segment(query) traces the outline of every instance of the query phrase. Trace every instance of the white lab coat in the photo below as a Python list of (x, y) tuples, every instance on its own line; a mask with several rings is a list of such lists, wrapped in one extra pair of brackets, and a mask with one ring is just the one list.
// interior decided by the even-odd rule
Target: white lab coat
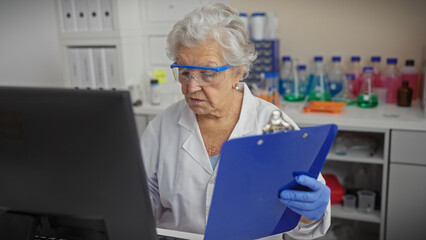
[[(167, 109), (152, 120), (148, 125), (141, 139), (141, 148), (154, 215), (157, 223), (157, 227), (195, 233), (204, 234), (216, 177), (216, 172), (212, 168), (195, 116), (195, 115), (183, 99)], [(240, 117), (229, 139), (262, 133), (262, 128), (269, 120), (271, 112), (277, 107), (252, 95), (246, 84), (243, 89), (244, 94)], [(306, 237), (318, 237), (324, 235), (330, 225), (330, 206), (328, 206), (326, 213), (321, 219), (310, 225), (300, 224), (288, 234), (294, 238)], [(284, 113), (284, 119), (298, 129), (297, 125)], [(319, 180), (324, 181), (321, 175)]]

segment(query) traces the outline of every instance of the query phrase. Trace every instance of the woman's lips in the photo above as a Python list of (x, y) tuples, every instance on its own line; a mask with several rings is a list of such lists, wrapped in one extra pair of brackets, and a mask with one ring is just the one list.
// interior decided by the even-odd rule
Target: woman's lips
[(203, 100), (196, 98), (189, 97), (191, 98), (188, 98), (192, 101), (190, 102), (199, 103), (203, 102)]

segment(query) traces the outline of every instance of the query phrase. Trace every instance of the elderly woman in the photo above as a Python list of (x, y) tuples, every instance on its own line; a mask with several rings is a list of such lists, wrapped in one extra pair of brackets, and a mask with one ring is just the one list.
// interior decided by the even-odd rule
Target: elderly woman
[[(196, 9), (180, 21), (175, 24), (168, 37), (168, 56), (174, 62), (171, 66), (175, 77), (181, 84), (181, 90), (185, 98), (168, 108), (149, 123), (141, 139), (142, 154), (145, 165), (153, 210), (158, 227), (203, 234), (205, 229), (212, 197), (221, 147), (225, 141), (234, 138), (262, 133), (262, 128), (268, 121), (273, 110), (277, 109), (274, 105), (253, 96), (247, 86), (239, 81), (247, 76), (251, 65), (257, 56), (250, 39), (246, 27), (235, 10), (225, 4), (213, 4)], [(298, 226), (287, 234), (297, 238), (314, 238), (324, 235), (330, 224), (330, 208), (329, 203), (330, 191), (324, 184), (324, 180), (320, 174), (319, 180), (300, 175), (295, 181), (312, 189), (310, 192), (286, 190), (280, 193), (280, 200), (291, 209), (303, 216)], [(297, 125), (284, 113), (285, 120), (298, 130)]]

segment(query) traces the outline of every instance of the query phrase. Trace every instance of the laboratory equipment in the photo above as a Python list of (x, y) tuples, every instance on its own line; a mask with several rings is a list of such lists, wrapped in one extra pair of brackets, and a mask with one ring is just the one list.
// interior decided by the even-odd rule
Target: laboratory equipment
[(294, 128), (286, 121), (285, 122), (282, 112), (279, 110), (275, 110), (271, 113), (270, 120), (263, 128), (263, 133), (272, 133), (291, 130)]
[(376, 88), (380, 86), (381, 68), (380, 64), (381, 60), (381, 57), (379, 56), (372, 56), (371, 59), (371, 65), (373, 68), (373, 77), (374, 81), (373, 82), (373, 86)]
[(369, 108), (377, 106), (378, 103), (377, 96), (374, 89), (373, 82), (373, 68), (371, 67), (364, 67), (362, 77), (361, 75), (361, 80), (362, 84), (359, 95), (358, 96), (357, 105), (360, 107), (365, 108)]
[(404, 106), (408, 107), (411, 106), (412, 97), (413, 93), (413, 89), (409, 86), (409, 81), (403, 80), (402, 85), (402, 86), (398, 88), (397, 95), (397, 105), (400, 106)]
[(361, 60), (360, 56), (352, 56), (350, 62), (349, 66), (345, 74), (346, 79), (347, 77), (348, 83), (348, 87), (352, 94), (356, 97), (358, 96), (361, 85), (360, 77), (362, 73), (362, 69), (360, 64), (360, 60)]
[(280, 95), (284, 96), (286, 94), (290, 93), (291, 89), (292, 66), (291, 58), (290, 56), (283, 56), (282, 59), (280, 67), (280, 76), (279, 91)]
[(384, 87), (386, 90), (386, 102), (389, 103), (395, 103), (396, 101), (397, 89), (398, 84), (400, 81), (400, 73), (396, 65), (397, 63), (397, 58), (388, 58), (387, 61), (387, 65), (381, 76), (380, 81), (380, 87)]
[(307, 67), (303, 66), (299, 69), (298, 61), (297, 59), (293, 59), (291, 65), (292, 69), (290, 72), (292, 76), (290, 78), (287, 87), (286, 86), (286, 91), (283, 97), (285, 101), (302, 101), (305, 99), (306, 85), (306, 68)]
[(329, 101), (331, 100), (331, 96), (328, 87), (326, 76), (324, 72), (323, 60), (322, 56), (318, 56), (314, 57), (314, 59), (315, 64), (313, 74), (310, 78), (309, 91), (308, 100), (312, 100)]
[(240, 18), (244, 23), (247, 29), (249, 29), (249, 23), (247, 13), (245, 13), (241, 12), (240, 14), (239, 12), (239, 16)]
[(257, 13), (252, 13), (250, 21), (250, 27), (251, 39), (257, 41), (265, 40), (264, 39), (265, 28), (266, 18), (266, 14), (263, 12), (255, 12)]
[[(31, 239), (36, 234), (42, 239), (95, 239), (99, 240), (138, 239), (156, 239), (155, 222), (152, 211), (133, 110), (128, 91), (56, 89), (52, 88), (34, 88), (0, 87), (0, 115), (2, 130), (0, 145), (0, 223), (0, 239)], [(40, 221), (44, 224), (37, 228)]]
[(348, 211), (354, 211), (356, 207), (356, 196), (351, 194), (345, 194), (343, 197), (343, 210)]
[(151, 104), (154, 105), (160, 105), (161, 101), (160, 89), (159, 88), (159, 83), (157, 79), (151, 79), (150, 81), (151, 99)]
[(330, 91), (331, 97), (334, 97), (343, 91), (344, 79), (344, 75), (343, 70), (341, 64), (341, 57), (337, 56), (333, 56), (335, 57), (332, 57), (332, 65), (331, 65), (327, 74), (328, 78), (328, 86)]
[[(401, 70), (401, 81), (409, 81), (408, 85), (412, 88), (412, 100), (414, 100), (418, 98), (418, 81), (419, 75), (417, 70), (415, 66), (415, 61), (413, 60), (406, 60), (405, 65)], [(402, 84), (398, 84), (399, 87)]]
[(361, 212), (366, 213), (371, 213), (374, 211), (375, 207), (375, 201), (376, 193), (370, 190), (365, 189), (357, 191), (358, 201), (358, 208)]
[(334, 113), (336, 114), (340, 112), (346, 104), (345, 102), (341, 102), (323, 101), (310, 101), (303, 107), (304, 112), (321, 112)]
[(273, 40), (278, 38), (277, 33), (278, 35), (278, 20), (274, 12), (267, 12), (266, 14), (266, 18), (264, 34), (264, 39), (267, 40)]

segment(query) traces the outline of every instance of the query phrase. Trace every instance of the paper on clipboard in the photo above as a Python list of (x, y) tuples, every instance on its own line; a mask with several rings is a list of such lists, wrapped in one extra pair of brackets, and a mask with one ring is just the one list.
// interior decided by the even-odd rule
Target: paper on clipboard
[(292, 211), (279, 201), (279, 192), (285, 189), (296, 189), (302, 187), (294, 181), (294, 176), (302, 173), (317, 178), (322, 168), (337, 132), (337, 125), (330, 124), (277, 133), (239, 138), (230, 140), (223, 145), (221, 152), (221, 157), (205, 234), (205, 239), (256, 239), (288, 231), (296, 227), (300, 219), (300, 215)]

